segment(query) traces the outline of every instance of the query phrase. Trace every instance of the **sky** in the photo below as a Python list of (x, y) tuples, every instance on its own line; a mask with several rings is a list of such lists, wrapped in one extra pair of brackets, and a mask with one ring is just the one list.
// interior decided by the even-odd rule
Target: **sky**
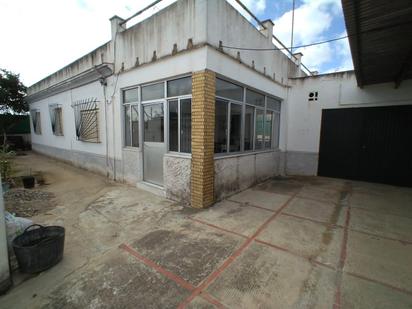
[[(115, 14), (125, 19), (155, 0), (0, 0), (0, 68), (6, 69), (19, 74), (23, 83), (29, 86), (47, 76), (51, 74), (110, 40), (110, 26), (109, 19)], [(316, 42), (345, 35), (345, 27), (340, 0), (295, 0), (295, 17), (294, 46)], [(302, 62), (312, 70), (316, 70), (322, 73), (352, 69), (353, 67), (348, 43), (346, 39), (332, 43), (298, 49), (293, 52), (303, 52)], [(261, 20), (271, 19), (275, 24), (274, 33), (286, 46), (290, 46), (291, 30), (292, 0), (242, 0), (244, 4)], [(164, 0), (154, 8), (158, 10), (176, 0)], [(153, 11), (133, 20), (135, 23), (153, 13)], [(227, 0), (241, 11), (240, 7), (232, 0)], [(245, 17), (250, 18), (244, 11)]]

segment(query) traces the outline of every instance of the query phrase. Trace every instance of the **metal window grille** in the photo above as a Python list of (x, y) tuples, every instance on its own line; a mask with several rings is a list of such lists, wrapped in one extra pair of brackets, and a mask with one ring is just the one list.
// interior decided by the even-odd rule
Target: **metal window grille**
[(99, 135), (98, 114), (99, 110), (97, 98), (89, 98), (83, 100), (77, 101), (72, 104), (72, 107), (74, 111), (75, 119), (76, 136), (78, 140), (86, 142), (99, 143)]

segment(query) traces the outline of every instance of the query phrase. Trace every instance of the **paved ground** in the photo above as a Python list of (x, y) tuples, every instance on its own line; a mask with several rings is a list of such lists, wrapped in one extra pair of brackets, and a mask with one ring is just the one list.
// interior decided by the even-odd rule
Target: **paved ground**
[(65, 256), (60, 265), (20, 283), (0, 300), (0, 308), (277, 308), (412, 308), (412, 190), (382, 185), (313, 177), (273, 179), (246, 191), (235, 195), (207, 210), (192, 210), (135, 188), (108, 182), (103, 178), (45, 158), (31, 155), (30, 163), (45, 172), (48, 185), (45, 189), (57, 194), (58, 208), (36, 219), (40, 223), (64, 222), (67, 232)]

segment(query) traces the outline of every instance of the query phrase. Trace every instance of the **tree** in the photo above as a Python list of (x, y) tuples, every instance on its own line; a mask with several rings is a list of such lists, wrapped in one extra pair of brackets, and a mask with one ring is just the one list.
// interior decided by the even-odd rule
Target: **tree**
[(29, 108), (27, 103), (25, 100), (26, 92), (27, 88), (20, 80), (19, 74), (15, 74), (9, 71), (4, 69), (0, 69), (0, 113), (6, 113), (12, 111), (15, 113), (20, 113), (27, 112)]

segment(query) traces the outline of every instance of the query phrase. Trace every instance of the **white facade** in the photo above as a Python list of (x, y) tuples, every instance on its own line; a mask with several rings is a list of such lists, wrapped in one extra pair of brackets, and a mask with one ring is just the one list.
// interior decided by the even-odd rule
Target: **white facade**
[[(144, 179), (143, 170), (142, 124), (140, 124), (140, 147), (125, 147), (123, 90), (146, 84), (188, 75), (206, 69), (215, 72), (217, 76), (281, 100), (279, 147), (262, 151), (229, 154), (215, 157), (215, 198), (219, 199), (275, 175), (286, 174), (316, 175), (317, 169), (321, 112), (323, 108), (330, 108), (379, 104), (411, 104), (411, 83), (406, 82), (401, 89), (393, 90), (391, 85), (380, 85), (358, 89), (353, 71), (313, 77), (296, 78), (304, 75), (296, 64), (280, 51), (239, 51), (221, 48), (221, 46), (272, 48), (272, 23), (265, 22), (266, 29), (259, 31), (224, 0), (180, 0), (153, 16), (125, 30), (119, 24), (122, 20), (117, 17), (112, 18), (112, 40), (80, 59), (29, 88), (30, 109), (41, 111), (41, 134), (32, 133), (33, 149), (51, 156), (66, 160), (76, 165), (108, 175), (116, 180), (137, 183)], [(163, 159), (164, 191), (171, 199), (190, 201), (190, 154), (168, 152)], [(75, 119), (72, 104), (90, 97), (96, 98), (98, 102), (99, 143), (82, 142), (76, 138)], [(54, 135), (50, 125), (49, 108), (50, 104), (61, 104), (63, 116), (63, 136)], [(319, 91), (319, 101), (308, 102), (309, 91)]]

